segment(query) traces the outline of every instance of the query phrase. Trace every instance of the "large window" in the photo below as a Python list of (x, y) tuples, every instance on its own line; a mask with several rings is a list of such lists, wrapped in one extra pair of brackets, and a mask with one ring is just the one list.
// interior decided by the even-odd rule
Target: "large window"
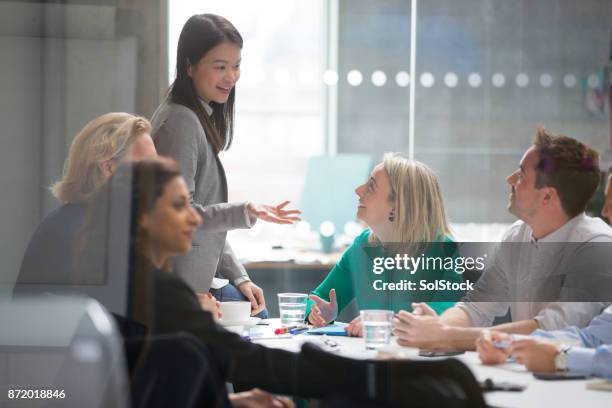
[(389, 0), (381, 3), (364, 0), (275, 1), (255, 2), (234, 0), (221, 3), (170, 0), (170, 67), (174, 65), (175, 46), (182, 23), (193, 13), (210, 12), (224, 15), (235, 24), (245, 37), (243, 77), (238, 85), (236, 143), (222, 158), (227, 167), (231, 199), (274, 200), (283, 197), (298, 199), (302, 189), (306, 158), (323, 153), (368, 153), (376, 163), (385, 151), (403, 151), (431, 166), (439, 175), (451, 221), (458, 224), (477, 223), (481, 225), (512, 222), (515, 218), (505, 210), (508, 190), (504, 179), (518, 163), (539, 125), (584, 141), (603, 153), (603, 168), (609, 160), (609, 136), (604, 68), (608, 59), (612, 3), (591, 1), (578, 3), (568, 0), (518, 1), (513, 3), (476, 0), (421, 1)]

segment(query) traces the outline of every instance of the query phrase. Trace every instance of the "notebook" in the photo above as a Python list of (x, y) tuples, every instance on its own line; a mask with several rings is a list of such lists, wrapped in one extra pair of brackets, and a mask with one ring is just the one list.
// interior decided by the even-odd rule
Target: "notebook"
[(334, 324), (318, 328), (308, 330), (306, 333), (312, 335), (318, 335), (339, 336), (347, 336), (345, 328), (349, 325), (345, 323), (336, 323)]

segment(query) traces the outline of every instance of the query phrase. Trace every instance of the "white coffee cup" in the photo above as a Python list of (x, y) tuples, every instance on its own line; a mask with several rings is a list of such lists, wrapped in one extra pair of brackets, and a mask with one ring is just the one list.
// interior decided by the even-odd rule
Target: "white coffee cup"
[(251, 303), (247, 301), (228, 301), (226, 302), (220, 302), (220, 310), (222, 314), (221, 322), (226, 322), (224, 323), (232, 322), (243, 323), (249, 320), (251, 311)]

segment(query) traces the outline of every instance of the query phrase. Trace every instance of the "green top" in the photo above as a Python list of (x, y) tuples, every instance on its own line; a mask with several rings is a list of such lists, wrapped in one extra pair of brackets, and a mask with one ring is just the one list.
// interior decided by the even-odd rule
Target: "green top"
[[(452, 282), (463, 282), (462, 275), (451, 269), (432, 264), (425, 270), (419, 267), (414, 274), (404, 269), (389, 269), (385, 268), (383, 273), (377, 274), (373, 272), (374, 258), (379, 257), (395, 258), (396, 254), (386, 253), (381, 245), (373, 244), (369, 242), (371, 231), (367, 229), (357, 237), (325, 279), (312, 293), (329, 302), (329, 291), (335, 288), (337, 297), (339, 314), (355, 297), (359, 310), (372, 309), (384, 309), (396, 311), (403, 310), (412, 311), (411, 303), (416, 302), (425, 302), (439, 314), (451, 307), (463, 296), (463, 292), (459, 290), (420, 290), (420, 282), (433, 284), (437, 281), (445, 280)], [(445, 236), (441, 241), (429, 243), (423, 254), (419, 253), (418, 257), (433, 258), (438, 257), (450, 262), (457, 258), (457, 245), (450, 237)], [(405, 288), (396, 289), (376, 290), (375, 287), (381, 289), (383, 283), (397, 283), (407, 281), (413, 282), (417, 290), (409, 290)], [(309, 313), (314, 301), (308, 300), (306, 317)]]

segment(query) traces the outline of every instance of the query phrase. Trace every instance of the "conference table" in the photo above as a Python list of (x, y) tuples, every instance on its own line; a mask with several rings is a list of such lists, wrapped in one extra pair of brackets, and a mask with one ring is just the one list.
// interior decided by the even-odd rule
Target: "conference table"
[[(538, 380), (521, 365), (514, 363), (508, 363), (496, 366), (483, 366), (475, 352), (468, 352), (450, 358), (457, 358), (469, 367), (480, 382), (490, 378), (496, 383), (507, 383), (527, 386), (523, 391), (492, 391), (485, 394), (488, 405), (503, 407), (547, 407), (551, 408), (604, 407), (612, 407), (612, 392), (587, 389), (587, 382), (601, 380)], [(441, 357), (418, 357), (418, 349), (398, 346), (395, 337), (391, 337), (391, 343), (380, 350), (366, 350), (363, 338), (340, 336), (318, 336), (301, 333), (290, 337), (274, 335), (274, 329), (280, 327), (280, 319), (269, 319), (269, 326), (256, 326), (249, 331), (253, 335), (251, 341), (273, 348), (278, 348), (297, 352), (305, 342), (312, 342), (331, 352), (358, 359), (365, 359), (386, 357), (414, 359), (432, 359)]]

